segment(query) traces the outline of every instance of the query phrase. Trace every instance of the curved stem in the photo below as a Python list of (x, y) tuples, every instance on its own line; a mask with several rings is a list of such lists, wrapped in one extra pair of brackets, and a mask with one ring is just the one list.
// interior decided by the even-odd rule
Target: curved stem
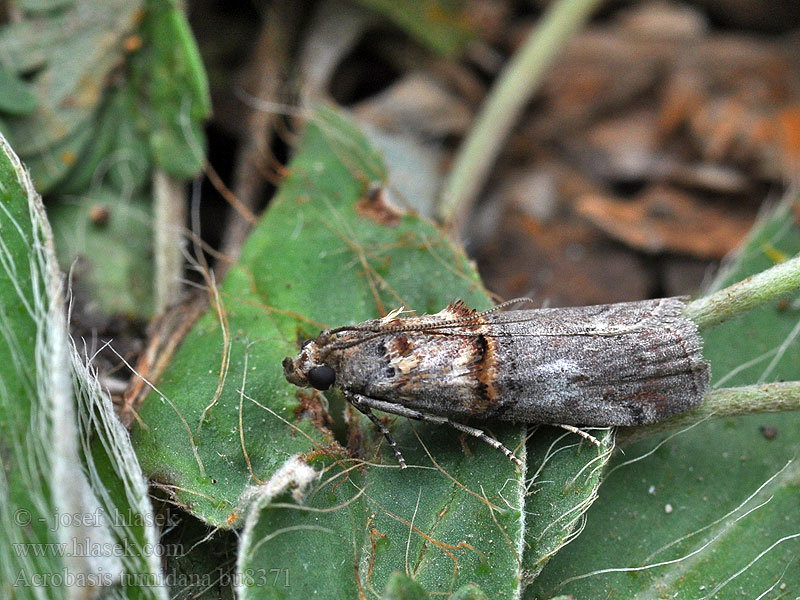
[(690, 302), (684, 311), (684, 315), (696, 323), (701, 330), (711, 327), (769, 301), (779, 298), (793, 291), (800, 290), (800, 254), (764, 271), (705, 297)]
[(646, 426), (632, 427), (618, 427), (617, 432), (617, 443), (627, 444), (663, 431), (684, 428), (706, 419), (765, 413), (800, 410), (800, 381), (791, 381), (720, 389), (710, 392), (700, 405), (691, 410), (673, 417), (665, 421)]
[(471, 211), (472, 206), (503, 143), (531, 96), (537, 91), (547, 69), (572, 35), (581, 27), (601, 0), (561, 0), (552, 4), (533, 31), (502, 73), (484, 103), (471, 131), (459, 150), (443, 188), (439, 213), (441, 221), (455, 230), (459, 229)]

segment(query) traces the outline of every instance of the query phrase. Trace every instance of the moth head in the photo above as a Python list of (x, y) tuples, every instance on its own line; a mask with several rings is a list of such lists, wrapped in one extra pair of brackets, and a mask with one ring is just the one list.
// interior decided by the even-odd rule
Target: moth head
[(319, 338), (315, 340), (309, 340), (304, 343), (296, 359), (287, 356), (282, 363), (285, 378), (291, 383), (303, 387), (312, 387), (319, 390), (327, 390), (335, 383), (336, 375), (334, 369), (322, 362), (320, 348)]

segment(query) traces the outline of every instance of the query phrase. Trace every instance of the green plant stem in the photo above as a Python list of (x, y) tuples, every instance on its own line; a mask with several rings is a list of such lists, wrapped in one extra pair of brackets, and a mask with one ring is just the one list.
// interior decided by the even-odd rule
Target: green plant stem
[(694, 321), (700, 329), (711, 327), (760, 305), (779, 298), (793, 291), (800, 290), (800, 254), (764, 271), (705, 297), (690, 302), (684, 312), (685, 316)]
[(720, 389), (710, 392), (700, 405), (691, 410), (673, 417), (665, 421), (646, 426), (632, 427), (618, 427), (617, 443), (623, 445), (636, 441), (660, 432), (688, 427), (706, 419), (800, 410), (800, 381), (791, 381)]
[(484, 103), (471, 131), (459, 150), (444, 186), (439, 213), (441, 221), (454, 230), (460, 229), (466, 219), (492, 165), (506, 137), (530, 98), (538, 89), (546, 70), (569, 39), (586, 21), (594, 8), (599, 5), (601, 0), (560, 0), (550, 6), (536, 27), (502, 73)]

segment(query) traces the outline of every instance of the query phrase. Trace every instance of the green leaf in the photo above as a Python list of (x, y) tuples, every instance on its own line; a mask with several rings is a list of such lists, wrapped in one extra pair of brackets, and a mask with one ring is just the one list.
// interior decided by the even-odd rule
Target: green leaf
[(30, 113), (36, 109), (36, 96), (25, 83), (18, 78), (0, 63), (0, 111), (11, 114), (17, 115)]
[[(0, 339), (0, 504), (0, 567), (7, 596), (18, 598), (72, 598), (105, 588), (109, 597), (142, 598), (166, 598), (161, 587), (138, 580), (120, 581), (125, 574), (139, 574), (146, 579), (159, 573), (159, 561), (154, 549), (157, 540), (144, 481), (125, 432), (115, 417), (108, 395), (104, 395), (94, 373), (78, 357), (69, 340), (63, 298), (63, 277), (56, 265), (52, 239), (43, 206), (17, 156), (0, 135)], [(90, 450), (91, 439), (96, 440), (97, 455)]]
[(102, 315), (121, 315), (146, 319), (153, 313), (152, 218), (148, 201), (140, 197), (124, 198), (116, 191), (100, 188), (73, 201), (64, 200), (49, 205), (48, 212), (53, 228), (62, 268), (71, 270), (74, 289), (79, 296), (92, 300), (89, 304)]
[[(146, 428), (135, 428), (133, 435), (148, 471), (155, 472), (171, 464), (180, 486), (193, 491), (184, 496), (202, 518), (214, 524), (225, 524), (250, 478), (238, 433), (240, 401), (246, 431), (252, 432), (245, 441), (256, 477), (267, 479), (292, 453), (309, 451), (320, 441), (334, 442), (327, 429), (310, 422), (319, 407), (315, 398), (284, 382), (280, 364), (283, 357), (296, 353), (297, 336), (314, 336), (322, 324), (359, 321), (400, 304), (415, 306), (421, 311), (437, 310), (459, 293), (480, 308), (489, 305), (469, 264), (441, 233), (414, 216), (404, 216), (394, 228), (360, 216), (354, 206), (384, 175), (380, 161), (350, 124), (328, 109), (310, 124), (279, 195), (267, 215), (253, 233), (219, 292), (231, 336), (229, 372), (219, 398), (200, 427), (200, 417), (214, 398), (224, 346), (219, 316), (213, 309), (204, 315), (184, 342), (158, 388), (175, 408), (151, 395), (139, 413)], [(295, 422), (312, 441), (240, 394), (245, 356), (249, 366), (246, 380), (249, 398), (265, 404), (279, 416)], [(188, 423), (206, 474), (213, 463), (215, 475), (204, 478), (178, 411)], [(423, 281), (439, 281), (447, 291), (437, 291)], [(226, 481), (226, 485), (213, 484), (209, 478)]]
[(382, 600), (428, 600), (429, 597), (421, 586), (411, 578), (403, 573), (396, 571), (391, 574), (382, 595)]
[(4, 132), (15, 141), (17, 151), (27, 162), (29, 158), (47, 152), (74, 135), (78, 129), (89, 124), (102, 98), (106, 80), (111, 70), (122, 62), (124, 54), (123, 41), (134, 29), (140, 9), (140, 2), (112, 1), (98, 3), (82, 0), (77, 2), (67, 11), (27, 15), (19, 22), (5, 25), (0, 31), (0, 52), (8, 69), (17, 74), (33, 72), (31, 90), (36, 98), (36, 110), (25, 117), (6, 118), (8, 131)]
[[(265, 564), (289, 570), (291, 591), (257, 589), (258, 597), (331, 598), (357, 597), (361, 589), (379, 594), (394, 571), (406, 569), (429, 594), (446, 594), (472, 581), (494, 598), (513, 598), (519, 583), (517, 558), (521, 543), (520, 479), (502, 454), (467, 441), (470, 454), (466, 454), (457, 436), (433, 427), (417, 426), (419, 441), (407, 424), (396, 424), (397, 439), (410, 466), (405, 472), (392, 465), (393, 457), (384, 454), (384, 467), (371, 467), (363, 474), (351, 467), (332, 466), (323, 472), (320, 483), (312, 488), (302, 505), (266, 500), (250, 513), (240, 547), (239, 572), (245, 573)], [(425, 445), (438, 466), (434, 467), (421, 444)], [(240, 592), (244, 600), (257, 595)], [(305, 565), (314, 565), (313, 573), (307, 573)], [(279, 563), (268, 558), (277, 556), (283, 557)], [(362, 435), (375, 437), (368, 429)]]
[[(164, 580), (161, 563), (162, 549), (159, 545), (159, 527), (168, 523), (153, 512), (150, 501), (148, 487), (130, 443), (128, 433), (117, 417), (108, 394), (102, 390), (95, 371), (89, 365), (89, 357), (83, 356), (73, 347), (71, 351), (73, 374), (73, 388), (78, 401), (78, 432), (83, 466), (98, 502), (94, 515), (105, 515), (111, 539), (103, 553), (117, 553), (121, 562), (121, 582), (107, 581), (119, 584), (108, 593), (109, 597), (119, 597), (128, 600), (166, 600), (168, 594), (162, 584)], [(97, 552), (99, 547), (95, 546), (92, 551)]]
[[(372, 423), (351, 409), (349, 430), (341, 423), (344, 401), (335, 393), (327, 394), (327, 412), (316, 394), (290, 386), (283, 378), (280, 360), (297, 352), (297, 341), (314, 336), (324, 327), (364, 321), (402, 305), (421, 313), (437, 311), (459, 296), (479, 310), (491, 304), (466, 256), (440, 231), (415, 215), (396, 213), (381, 185), (387, 178), (381, 161), (350, 122), (326, 107), (309, 122), (277, 197), (250, 237), (219, 291), (220, 311), (209, 310), (187, 336), (169, 368), (140, 409), (141, 424), (134, 426), (132, 439), (145, 471), (189, 510), (213, 526), (230, 527), (245, 520), (237, 572), (254, 576), (240, 581), (239, 597), (307, 597), (316, 590), (321, 598), (356, 597), (366, 589), (379, 596), (394, 571), (406, 572), (431, 595), (450, 593), (472, 581), (491, 598), (513, 598), (519, 588), (523, 553), (523, 500), (528, 514), (554, 515), (554, 524), (525, 555), (526, 564), (537, 564), (567, 537), (596, 485), (597, 452), (575, 444), (551, 457), (550, 441), (559, 435), (542, 428), (543, 439), (529, 446), (528, 474), (548, 457), (547, 482), (537, 478), (528, 488), (525, 475), (492, 447), (446, 428), (394, 419), (390, 427), (411, 468), (402, 472)], [(525, 428), (487, 423), (487, 430), (513, 450), (523, 445)], [(368, 462), (351, 458), (337, 443), (331, 430), (347, 430), (348, 445)], [(305, 497), (304, 505), (287, 500), (286, 490)], [(227, 365), (218, 393), (221, 365)]]
[[(27, 12), (19, 22), (0, 27), (0, 53), (4, 60), (0, 76), (0, 109), (9, 112), (0, 124), (32, 172), (39, 190), (81, 194), (91, 185), (113, 185), (128, 195), (147, 183), (153, 162), (177, 178), (196, 176), (204, 164), (206, 143), (201, 123), (210, 113), (210, 97), (203, 67), (186, 19), (176, 2), (161, 0), (98, 3), (79, 0), (64, 10)], [(21, 74), (31, 78), (30, 86), (19, 82)], [(119, 68), (127, 58), (127, 70)]]
[[(363, 488), (363, 480), (359, 469), (345, 470), (340, 467), (327, 468), (321, 477), (321, 482), (307, 493), (309, 482), (315, 478), (315, 471), (298, 459), (288, 460), (268, 484), (257, 490), (258, 496), (246, 521), (239, 548), (237, 573), (250, 575), (241, 580), (235, 595), (241, 600), (256, 598), (356, 598), (363, 594), (365, 587), (360, 581), (371, 576), (370, 565), (357, 553), (365, 542), (374, 540), (376, 555), (385, 550), (391, 542), (382, 533), (371, 528), (370, 516), (354, 490)], [(282, 492), (291, 488), (295, 497), (305, 496), (301, 506), (288, 495)], [(369, 580), (366, 585), (378, 597), (380, 588), (371, 587)]]
[[(800, 573), (795, 564), (800, 545), (800, 513), (797, 509), (800, 490), (800, 444), (795, 433), (800, 426), (800, 413), (746, 416), (702, 423), (661, 443), (662, 439), (647, 440), (625, 448), (625, 454), (614, 458), (600, 492), (600, 500), (589, 510), (586, 529), (577, 542), (558, 553), (526, 593), (527, 598), (544, 598), (568, 593), (578, 597), (606, 597), (611, 589), (616, 597), (656, 598), (664, 595), (699, 598), (758, 597), (796, 596), (800, 587)], [(797, 341), (799, 310), (796, 298), (764, 306), (704, 333), (706, 358), (710, 359), (715, 387), (800, 379), (800, 358)], [(800, 249), (800, 230), (787, 202), (756, 228), (735, 261), (722, 274), (714, 287), (720, 288), (770, 267), (776, 258), (795, 255)], [(777, 438), (761, 431), (764, 426), (777, 428)]]
[(487, 596), (483, 592), (479, 587), (473, 584), (467, 584), (459, 589), (451, 595), (449, 600), (488, 600)]
[(146, 16), (141, 28), (144, 46), (131, 60), (131, 83), (140, 98), (140, 111), (148, 132), (150, 145), (155, 163), (175, 178), (188, 178), (197, 174), (204, 166), (206, 143), (201, 122), (211, 114), (210, 94), (204, 68), (195, 42), (185, 17), (177, 3), (170, 0), (149, 0)]
[(542, 428), (528, 442), (529, 461), (538, 456), (540, 463), (529, 463), (525, 502), (527, 516), (525, 531), (525, 551), (523, 557), (523, 581), (527, 583), (534, 580), (547, 562), (564, 546), (580, 534), (587, 510), (596, 499), (603, 469), (610, 458), (613, 450), (613, 433), (608, 429), (593, 433), (603, 445), (602, 449), (586, 442), (574, 434), (553, 428)]
[(364, 5), (386, 16), (421, 42), (442, 55), (452, 56), (460, 52), (475, 35), (475, 24), (469, 22), (465, 0), (358, 0)]
[[(713, 387), (726, 387), (776, 381), (800, 379), (800, 347), (795, 330), (800, 312), (799, 293), (786, 302), (776, 302), (756, 309), (738, 318), (703, 333), (708, 356), (712, 363)], [(790, 202), (785, 202), (752, 233), (749, 240), (740, 251), (734, 263), (723, 270), (713, 286), (712, 291), (723, 288), (750, 275), (766, 270), (782, 257), (790, 258), (800, 252), (800, 225), (794, 216)]]
[[(48, 553), (23, 553), (27, 543), (57, 541), (51, 528), (57, 510), (48, 485), (53, 471), (52, 456), (45, 444), (54, 425), (38, 389), (48, 381), (33, 365), (42, 365), (42, 357), (37, 362), (37, 352), (43, 352), (36, 342), (48, 309), (47, 298), (40, 297), (44, 275), (41, 262), (34, 254), (34, 236), (39, 234), (30, 214), (28, 195), (33, 188), (26, 182), (26, 174), (4, 139), (0, 135), (0, 253), (0, 365), (0, 456), (4, 468), (0, 476), (0, 536), (4, 587), (18, 582), (20, 574), (30, 577), (37, 573), (56, 573), (62, 568), (63, 559)], [(55, 367), (64, 368), (65, 356), (59, 353)], [(21, 549), (13, 553), (12, 547)]]
[(60, 195), (85, 193), (88, 189), (90, 196), (99, 187), (116, 191), (120, 195), (127, 197), (146, 189), (150, 182), (152, 162), (149, 146), (146, 137), (137, 125), (137, 100), (130, 86), (118, 86), (110, 95), (99, 112), (91, 130), (92, 138), (82, 146), (82, 152), (70, 167), (66, 178), (58, 182), (58, 191)]
[[(52, 146), (42, 151), (23, 157), (26, 167), (30, 170), (32, 179), (37, 190), (47, 191), (53, 188), (68, 175), (75, 166), (80, 154), (91, 140), (94, 130), (90, 123), (85, 123), (78, 126), (70, 136), (56, 143)], [(17, 137), (9, 135), (9, 140), (14, 141)]]

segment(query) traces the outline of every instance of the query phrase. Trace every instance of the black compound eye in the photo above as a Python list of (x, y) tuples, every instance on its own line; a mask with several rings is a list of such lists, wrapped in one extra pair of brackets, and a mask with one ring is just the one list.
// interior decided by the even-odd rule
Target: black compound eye
[(329, 389), (334, 384), (336, 377), (335, 370), (325, 364), (321, 366), (312, 368), (307, 374), (307, 380), (314, 388), (323, 391)]

